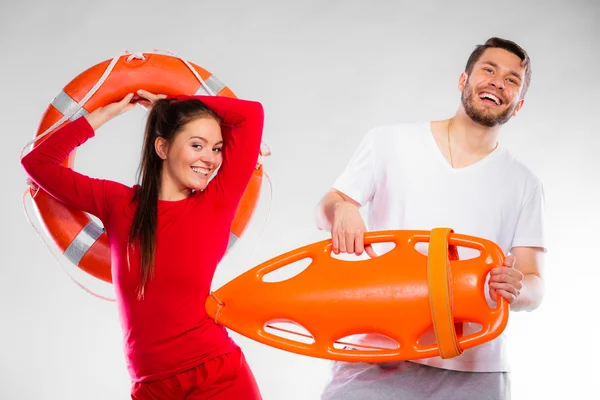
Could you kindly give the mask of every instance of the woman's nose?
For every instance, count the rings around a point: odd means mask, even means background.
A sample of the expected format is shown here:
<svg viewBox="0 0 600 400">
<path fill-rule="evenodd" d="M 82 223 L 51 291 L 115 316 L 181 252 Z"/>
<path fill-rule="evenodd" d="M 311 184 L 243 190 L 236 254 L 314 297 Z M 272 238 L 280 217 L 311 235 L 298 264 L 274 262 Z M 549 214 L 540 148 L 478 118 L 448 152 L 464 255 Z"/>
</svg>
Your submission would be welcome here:
<svg viewBox="0 0 600 400">
<path fill-rule="evenodd" d="M 200 158 L 203 162 L 210 163 L 212 163 L 211 164 L 215 162 L 216 156 L 212 150 L 208 149 L 207 149 L 200 154 Z"/>
</svg>

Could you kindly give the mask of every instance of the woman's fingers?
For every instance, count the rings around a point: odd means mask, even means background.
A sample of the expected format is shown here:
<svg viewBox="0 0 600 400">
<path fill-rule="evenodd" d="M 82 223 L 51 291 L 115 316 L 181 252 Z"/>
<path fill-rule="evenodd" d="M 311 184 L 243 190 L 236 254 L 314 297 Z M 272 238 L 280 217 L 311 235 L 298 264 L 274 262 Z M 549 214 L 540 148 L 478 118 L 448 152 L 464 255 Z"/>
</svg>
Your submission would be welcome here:
<svg viewBox="0 0 600 400">
<path fill-rule="evenodd" d="M 137 94 L 141 97 L 148 100 L 148 101 L 153 102 L 159 99 L 163 99 L 167 97 L 166 95 L 162 94 L 154 94 L 149 92 L 141 89 L 137 91 Z"/>
</svg>

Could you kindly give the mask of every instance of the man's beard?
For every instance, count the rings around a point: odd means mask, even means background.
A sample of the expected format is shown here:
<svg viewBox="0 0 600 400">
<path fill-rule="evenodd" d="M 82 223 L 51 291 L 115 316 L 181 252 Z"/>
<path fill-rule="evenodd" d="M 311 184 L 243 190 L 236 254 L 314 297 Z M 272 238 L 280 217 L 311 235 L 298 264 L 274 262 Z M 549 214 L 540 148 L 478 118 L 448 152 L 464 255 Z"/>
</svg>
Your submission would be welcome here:
<svg viewBox="0 0 600 400">
<path fill-rule="evenodd" d="M 461 101 L 467 115 L 475 122 L 481 125 L 488 127 L 505 124 L 512 116 L 516 108 L 516 104 L 511 107 L 509 107 L 501 113 L 496 115 L 486 110 L 480 110 L 476 108 L 475 103 L 476 99 L 468 80 L 461 96 Z"/>
</svg>

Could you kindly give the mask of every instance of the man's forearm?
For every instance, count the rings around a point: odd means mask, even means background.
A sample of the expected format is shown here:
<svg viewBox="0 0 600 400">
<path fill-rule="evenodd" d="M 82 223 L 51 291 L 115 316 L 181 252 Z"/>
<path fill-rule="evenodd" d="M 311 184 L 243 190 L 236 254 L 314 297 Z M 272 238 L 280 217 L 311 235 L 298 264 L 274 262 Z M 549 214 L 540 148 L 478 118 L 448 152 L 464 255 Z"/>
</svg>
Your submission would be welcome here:
<svg viewBox="0 0 600 400">
<path fill-rule="evenodd" d="M 326 230 L 330 231 L 334 215 L 335 209 L 341 203 L 345 202 L 344 198 L 338 193 L 332 191 L 327 193 L 319 203 L 317 207 L 316 214 L 316 219 L 317 227 L 322 230 Z"/>
<path fill-rule="evenodd" d="M 535 274 L 525 274 L 522 281 L 522 288 L 516 301 L 510 305 L 510 309 L 513 311 L 532 311 L 539 307 L 543 299 L 545 291 L 545 283 L 540 277 Z"/>
</svg>

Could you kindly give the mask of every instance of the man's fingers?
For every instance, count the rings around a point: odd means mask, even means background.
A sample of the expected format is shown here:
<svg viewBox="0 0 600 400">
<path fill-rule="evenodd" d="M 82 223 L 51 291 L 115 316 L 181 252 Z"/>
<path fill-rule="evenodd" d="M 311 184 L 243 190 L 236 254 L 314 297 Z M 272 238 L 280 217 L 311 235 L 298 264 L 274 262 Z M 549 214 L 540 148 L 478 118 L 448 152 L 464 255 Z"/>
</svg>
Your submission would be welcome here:
<svg viewBox="0 0 600 400">
<path fill-rule="evenodd" d="M 336 229 L 332 230 L 332 250 L 334 253 L 335 254 L 339 254 L 339 239 L 338 234 Z"/>
<path fill-rule="evenodd" d="M 490 278 L 489 283 L 490 286 L 495 288 L 500 287 L 505 287 L 502 285 L 509 285 L 517 290 L 521 290 L 523 285 L 521 280 L 511 277 L 505 276 L 507 277 L 503 277 L 499 275 L 494 277 Z"/>
<path fill-rule="evenodd" d="M 504 298 L 511 304 L 516 300 L 517 296 L 507 291 L 503 290 L 499 289 L 501 290 L 497 290 L 498 295 L 502 296 Z"/>
<path fill-rule="evenodd" d="M 510 293 L 515 296 L 518 297 L 520 293 L 520 288 L 513 285 L 509 283 L 490 282 L 489 284 L 490 288 L 500 291 L 501 290 Z"/>
<path fill-rule="evenodd" d="M 510 255 L 506 257 L 503 264 L 505 267 L 514 268 L 516 262 L 516 258 L 512 255 Z"/>
<path fill-rule="evenodd" d="M 521 279 L 524 277 L 523 276 L 522 272 L 517 269 L 505 266 L 501 267 L 496 267 L 491 269 L 490 273 L 490 277 L 496 277 L 496 279 L 508 276 L 513 277 L 517 279 Z"/>
<path fill-rule="evenodd" d="M 369 244 L 364 247 L 365 251 L 370 258 L 376 258 L 377 256 L 377 255 L 374 251 L 371 244 Z"/>
<path fill-rule="evenodd" d="M 365 249 L 364 248 L 363 239 L 362 235 L 357 235 L 354 244 L 354 251 L 355 255 L 359 256 L 363 253 Z"/>
<path fill-rule="evenodd" d="M 345 236 L 346 246 L 346 252 L 349 253 L 354 253 L 354 248 L 355 238 L 356 238 L 354 234 L 350 232 L 346 232 Z"/>
<path fill-rule="evenodd" d="M 499 289 L 495 289 L 490 287 L 489 293 L 492 301 L 496 302 L 499 300 L 499 296 L 503 297 L 505 299 L 511 304 L 519 297 L 505 290 Z"/>
<path fill-rule="evenodd" d="M 354 251 L 355 255 L 360 256 L 364 251 L 365 246 L 364 243 L 364 233 L 362 229 L 358 229 L 353 235 Z"/>
<path fill-rule="evenodd" d="M 346 242 L 344 234 L 342 232 L 338 232 L 338 236 L 339 250 L 340 253 L 345 253 L 346 251 Z"/>
<path fill-rule="evenodd" d="M 497 290 L 490 287 L 489 293 L 492 301 L 497 302 Z"/>
</svg>

